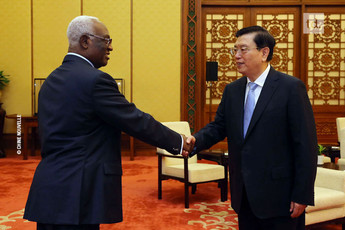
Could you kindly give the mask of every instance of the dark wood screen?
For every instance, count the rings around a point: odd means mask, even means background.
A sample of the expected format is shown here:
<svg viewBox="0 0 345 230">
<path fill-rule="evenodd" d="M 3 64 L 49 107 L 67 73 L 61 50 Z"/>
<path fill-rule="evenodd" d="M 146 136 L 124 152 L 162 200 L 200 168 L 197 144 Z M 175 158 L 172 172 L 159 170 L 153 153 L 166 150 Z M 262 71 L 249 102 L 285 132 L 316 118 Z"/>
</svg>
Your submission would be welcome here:
<svg viewBox="0 0 345 230">
<path fill-rule="evenodd" d="M 335 117 L 345 116 L 345 12 L 345 5 L 341 1 L 325 2 L 302 2 L 297 0 L 285 1 L 258 1 L 206 1 L 190 0 L 184 2 L 184 15 L 185 19 L 183 27 L 184 46 L 183 55 L 183 73 L 182 80 L 184 88 L 182 100 L 182 119 L 189 121 L 194 132 L 209 122 L 209 116 L 213 117 L 220 101 L 225 85 L 242 76 L 236 70 L 234 61 L 229 53 L 229 49 L 233 46 L 236 40 L 235 35 L 237 30 L 250 25 L 259 25 L 267 29 L 275 38 L 277 43 L 271 65 L 276 69 L 299 78 L 305 82 L 314 111 L 317 127 L 319 143 L 330 144 L 337 144 L 337 135 Z M 324 19 L 322 23 L 324 34 L 304 33 L 304 19 L 305 13 L 324 13 Z M 211 85 L 205 83 L 205 67 L 206 61 L 217 61 L 219 66 L 218 80 Z M 212 106 L 209 105 L 209 97 L 212 97 Z M 326 8 L 326 3 L 333 6 Z"/>
</svg>

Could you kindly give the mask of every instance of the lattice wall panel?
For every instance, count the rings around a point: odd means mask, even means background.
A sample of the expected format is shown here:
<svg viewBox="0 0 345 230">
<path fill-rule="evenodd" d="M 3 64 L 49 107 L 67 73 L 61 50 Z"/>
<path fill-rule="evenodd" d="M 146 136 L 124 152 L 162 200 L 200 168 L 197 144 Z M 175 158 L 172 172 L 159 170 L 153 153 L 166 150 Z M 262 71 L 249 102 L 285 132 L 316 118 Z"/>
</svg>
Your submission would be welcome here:
<svg viewBox="0 0 345 230">
<path fill-rule="evenodd" d="M 339 14 L 325 13 L 324 28 L 324 34 L 308 34 L 308 82 L 309 90 L 308 92 L 312 105 L 326 105 L 341 106 L 345 105 L 345 14 Z"/>
<path fill-rule="evenodd" d="M 196 34 L 196 21 L 197 17 L 196 10 L 196 4 L 195 0 L 188 0 L 188 13 L 187 17 L 188 33 L 188 40 L 187 51 L 188 59 L 187 57 L 188 62 L 187 81 L 188 88 L 187 99 L 187 121 L 189 122 L 191 129 L 191 133 L 194 133 L 196 126 L 196 97 L 195 93 L 196 73 L 196 56 L 197 50 L 195 32 Z"/>
<path fill-rule="evenodd" d="M 293 71 L 294 71 L 293 61 L 294 47 L 294 14 L 257 14 L 257 24 L 268 30 L 273 36 L 276 40 L 276 44 L 273 57 L 271 61 L 271 65 L 277 70 L 286 73 L 290 75 L 294 75 Z"/>
<path fill-rule="evenodd" d="M 212 96 L 215 100 L 216 104 L 221 99 L 225 86 L 229 83 L 237 79 L 242 76 L 237 70 L 236 64 L 233 58 L 230 53 L 230 48 L 233 47 L 237 39 L 236 40 L 235 34 L 239 29 L 243 28 L 244 20 L 244 14 L 206 14 L 206 61 L 218 61 L 218 80 L 212 87 Z M 209 91 L 208 91 L 206 95 L 209 95 Z"/>
<path fill-rule="evenodd" d="M 230 48 L 233 47 L 237 39 L 235 36 L 236 31 L 244 27 L 244 14 L 206 14 L 206 61 L 217 61 L 219 66 L 218 69 L 218 81 L 212 85 L 211 92 L 216 104 L 221 99 L 223 91 L 226 85 L 242 76 L 237 70 L 236 64 L 234 59 L 230 54 Z M 286 13 L 288 14 L 257 14 L 256 16 L 257 24 L 267 29 L 275 38 L 277 43 L 271 63 L 276 70 L 292 75 L 294 70 L 294 25 L 295 15 Z M 209 96 L 209 89 L 205 95 Z"/>
</svg>

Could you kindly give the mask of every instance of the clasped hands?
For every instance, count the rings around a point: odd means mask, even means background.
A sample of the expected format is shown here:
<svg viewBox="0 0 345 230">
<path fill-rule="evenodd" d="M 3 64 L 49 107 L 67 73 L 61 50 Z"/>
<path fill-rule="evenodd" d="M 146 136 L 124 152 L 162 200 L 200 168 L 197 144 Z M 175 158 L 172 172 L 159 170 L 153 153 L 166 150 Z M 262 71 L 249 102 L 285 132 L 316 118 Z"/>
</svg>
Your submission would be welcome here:
<svg viewBox="0 0 345 230">
<path fill-rule="evenodd" d="M 194 136 L 192 136 L 186 137 L 186 136 L 182 134 L 183 140 L 183 148 L 182 153 L 183 157 L 187 158 L 192 151 L 193 151 L 196 140 Z"/>
</svg>

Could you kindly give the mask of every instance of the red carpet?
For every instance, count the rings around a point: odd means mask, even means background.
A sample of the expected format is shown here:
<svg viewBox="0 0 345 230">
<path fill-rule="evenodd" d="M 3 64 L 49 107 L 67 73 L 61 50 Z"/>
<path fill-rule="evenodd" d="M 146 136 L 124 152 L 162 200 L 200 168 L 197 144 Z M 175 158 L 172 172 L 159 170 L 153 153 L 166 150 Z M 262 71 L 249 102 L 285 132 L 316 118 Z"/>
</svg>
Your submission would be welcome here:
<svg viewBox="0 0 345 230">
<path fill-rule="evenodd" d="M 234 230 L 238 229 L 237 224 L 237 216 L 230 206 L 229 202 L 220 202 L 220 193 L 216 183 L 208 183 L 199 185 L 196 194 L 190 196 L 190 209 L 184 209 L 184 191 L 182 182 L 170 180 L 163 182 L 163 200 L 158 200 L 157 189 L 158 185 L 157 178 L 157 156 L 152 157 L 136 157 L 134 161 L 129 161 L 128 157 L 123 157 L 123 200 L 124 222 L 116 224 L 107 224 L 101 225 L 101 230 L 118 230 L 122 229 L 137 230 L 159 230 L 172 229 L 177 230 L 192 229 L 229 229 Z M 34 171 L 39 161 L 40 157 L 29 157 L 29 160 L 25 161 L 19 156 L 6 157 L 0 160 L 0 173 L 1 177 L 0 194 L 0 230 L 14 229 L 17 230 L 35 230 L 35 224 L 22 219 L 23 211 Z"/>
<path fill-rule="evenodd" d="M 173 230 L 226 229 L 237 230 L 237 216 L 230 206 L 229 201 L 225 202 L 220 202 L 220 192 L 215 183 L 208 183 L 199 185 L 196 194 L 190 196 L 190 209 L 184 209 L 184 191 L 182 182 L 170 180 L 163 182 L 163 199 L 158 201 L 157 194 L 157 157 L 136 157 L 134 161 L 129 161 L 128 157 L 123 157 L 123 200 L 124 220 L 122 223 L 101 225 L 101 230 Z M 40 157 L 30 157 L 26 162 L 19 155 L 0 159 L 0 230 L 36 230 L 36 224 L 22 219 L 26 200 L 33 175 L 36 167 L 39 162 Z M 342 225 L 328 225 L 312 229 L 317 230 L 340 230 Z"/>
</svg>

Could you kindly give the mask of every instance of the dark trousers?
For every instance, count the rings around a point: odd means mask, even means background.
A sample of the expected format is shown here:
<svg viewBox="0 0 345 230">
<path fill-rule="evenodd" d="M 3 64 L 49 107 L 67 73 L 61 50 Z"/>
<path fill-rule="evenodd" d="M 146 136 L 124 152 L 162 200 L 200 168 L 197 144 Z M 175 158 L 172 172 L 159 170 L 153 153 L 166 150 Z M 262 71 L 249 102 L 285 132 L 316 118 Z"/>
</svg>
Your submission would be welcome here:
<svg viewBox="0 0 345 230">
<path fill-rule="evenodd" d="M 256 217 L 253 213 L 247 198 L 246 192 L 244 190 L 242 197 L 241 207 L 238 216 L 239 226 L 239 230 L 305 230 L 305 212 L 297 218 L 292 218 L 289 216 L 269 218 L 267 219 L 260 219 Z"/>
<path fill-rule="evenodd" d="M 37 223 L 37 230 L 99 230 L 99 224 L 91 225 L 63 225 L 47 224 Z"/>
</svg>

